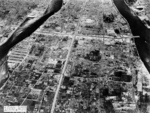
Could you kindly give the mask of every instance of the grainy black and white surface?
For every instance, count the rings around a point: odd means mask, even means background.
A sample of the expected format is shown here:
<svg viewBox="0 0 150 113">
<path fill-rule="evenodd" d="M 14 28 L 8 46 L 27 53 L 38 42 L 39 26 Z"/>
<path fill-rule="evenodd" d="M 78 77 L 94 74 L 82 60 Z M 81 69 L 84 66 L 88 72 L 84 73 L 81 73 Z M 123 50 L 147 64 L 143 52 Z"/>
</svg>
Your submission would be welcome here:
<svg viewBox="0 0 150 113">
<path fill-rule="evenodd" d="M 149 0 L 64 0 L 62 5 L 61 0 L 33 0 L 0 0 L 0 57 L 1 61 L 0 66 L 0 88 L 0 113 L 4 113 L 4 106 L 27 106 L 27 113 L 150 113 L 150 73 L 149 62 L 150 57 L 149 53 L 150 48 L 149 44 L 150 22 L 150 5 Z M 59 1 L 56 5 L 53 3 Z M 50 5 L 47 9 L 48 3 Z"/>
</svg>

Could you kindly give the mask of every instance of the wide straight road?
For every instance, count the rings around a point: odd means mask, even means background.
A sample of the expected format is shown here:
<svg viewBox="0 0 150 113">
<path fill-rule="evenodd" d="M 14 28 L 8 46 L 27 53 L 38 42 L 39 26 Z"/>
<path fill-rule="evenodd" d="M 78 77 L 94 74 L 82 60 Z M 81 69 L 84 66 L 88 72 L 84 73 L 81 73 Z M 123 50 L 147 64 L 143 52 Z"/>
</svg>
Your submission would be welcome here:
<svg viewBox="0 0 150 113">
<path fill-rule="evenodd" d="M 131 31 L 134 36 L 139 36 L 139 38 L 136 38 L 134 39 L 136 47 L 138 51 L 140 57 L 145 66 L 149 72 L 150 74 L 150 29 L 149 29 L 144 25 L 140 19 L 131 9 L 127 4 L 125 1 L 126 0 L 112 0 L 114 4 L 114 6 L 118 9 L 119 13 L 123 16 L 128 23 L 130 27 Z"/>
<path fill-rule="evenodd" d="M 72 39 L 71 44 L 70 42 L 70 47 L 68 53 L 64 66 L 60 77 L 59 83 L 56 90 L 53 102 L 51 110 L 51 113 L 55 113 L 55 107 L 57 103 L 57 99 L 59 95 L 59 93 L 63 80 L 65 71 L 70 57 L 72 49 L 73 49 L 73 45 L 76 38 L 77 38 L 80 27 L 79 26 L 81 25 L 79 25 L 81 21 L 80 18 L 77 24 L 78 27 L 76 28 L 75 33 L 71 36 L 73 36 Z M 83 11 L 86 4 L 89 0 L 85 0 L 84 4 L 83 2 L 83 8 L 82 6 L 81 13 Z M 69 5 L 69 4 L 70 3 L 66 4 Z"/>
</svg>

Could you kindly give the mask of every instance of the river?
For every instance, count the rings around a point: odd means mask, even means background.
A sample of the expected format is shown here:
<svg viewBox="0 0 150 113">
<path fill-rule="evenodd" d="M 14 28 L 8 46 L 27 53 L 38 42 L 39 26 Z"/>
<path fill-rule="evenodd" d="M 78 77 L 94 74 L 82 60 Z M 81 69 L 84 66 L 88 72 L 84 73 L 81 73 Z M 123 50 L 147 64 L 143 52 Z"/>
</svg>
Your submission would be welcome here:
<svg viewBox="0 0 150 113">
<path fill-rule="evenodd" d="M 140 57 L 145 66 L 149 72 L 150 74 L 150 29 L 147 28 L 140 19 L 130 8 L 126 3 L 124 0 L 112 0 L 114 4 L 118 10 L 119 12 L 128 23 L 130 27 L 131 33 L 132 31 L 133 36 L 140 36 L 139 38 L 135 38 L 134 41 Z"/>
<path fill-rule="evenodd" d="M 131 32 L 133 35 L 134 36 L 139 36 L 139 38 L 135 38 L 134 40 L 136 47 L 138 51 L 138 53 L 141 59 L 149 73 L 150 73 L 150 29 L 146 27 L 142 21 L 133 11 L 127 4 L 125 1 L 126 0 L 112 0 L 114 5 L 118 11 L 127 22 L 130 28 Z M 148 107 L 149 106 L 145 107 L 142 104 L 141 108 L 139 107 L 140 112 L 142 108 L 145 108 L 145 111 Z M 147 112 L 149 112 L 148 110 Z"/>
</svg>

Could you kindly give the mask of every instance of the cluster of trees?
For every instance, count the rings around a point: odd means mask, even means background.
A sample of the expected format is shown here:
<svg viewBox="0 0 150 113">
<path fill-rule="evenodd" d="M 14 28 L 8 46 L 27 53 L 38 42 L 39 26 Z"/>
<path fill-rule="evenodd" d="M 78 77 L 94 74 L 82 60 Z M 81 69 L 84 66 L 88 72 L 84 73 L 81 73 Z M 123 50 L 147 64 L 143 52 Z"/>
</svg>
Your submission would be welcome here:
<svg viewBox="0 0 150 113">
<path fill-rule="evenodd" d="M 136 2 L 138 1 L 136 0 L 124 0 L 128 3 L 126 4 L 132 5 Z"/>
<path fill-rule="evenodd" d="M 100 61 L 101 57 L 99 50 L 95 50 L 93 51 L 89 51 L 91 52 L 84 57 L 84 58 L 89 60 L 92 61 L 96 62 Z"/>
<path fill-rule="evenodd" d="M 25 16 L 33 9 L 37 7 L 38 4 L 33 1 L 28 2 L 30 1 L 16 0 L 0 0 L 0 18 L 2 19 L 6 19 L 8 22 L 10 24 L 19 20 L 23 19 L 24 17 Z"/>
<path fill-rule="evenodd" d="M 112 14 L 103 14 L 103 21 L 106 23 L 110 23 L 114 22 L 115 18 L 115 15 L 111 13 Z"/>
</svg>

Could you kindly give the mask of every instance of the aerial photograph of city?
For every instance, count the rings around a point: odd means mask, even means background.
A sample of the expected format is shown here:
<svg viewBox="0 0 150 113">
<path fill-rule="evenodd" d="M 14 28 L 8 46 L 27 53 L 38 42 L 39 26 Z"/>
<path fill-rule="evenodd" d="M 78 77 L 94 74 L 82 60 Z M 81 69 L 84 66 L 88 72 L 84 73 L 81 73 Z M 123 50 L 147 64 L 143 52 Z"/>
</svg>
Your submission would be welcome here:
<svg viewBox="0 0 150 113">
<path fill-rule="evenodd" d="M 0 113 L 150 113 L 150 0 L 0 0 Z"/>
</svg>

